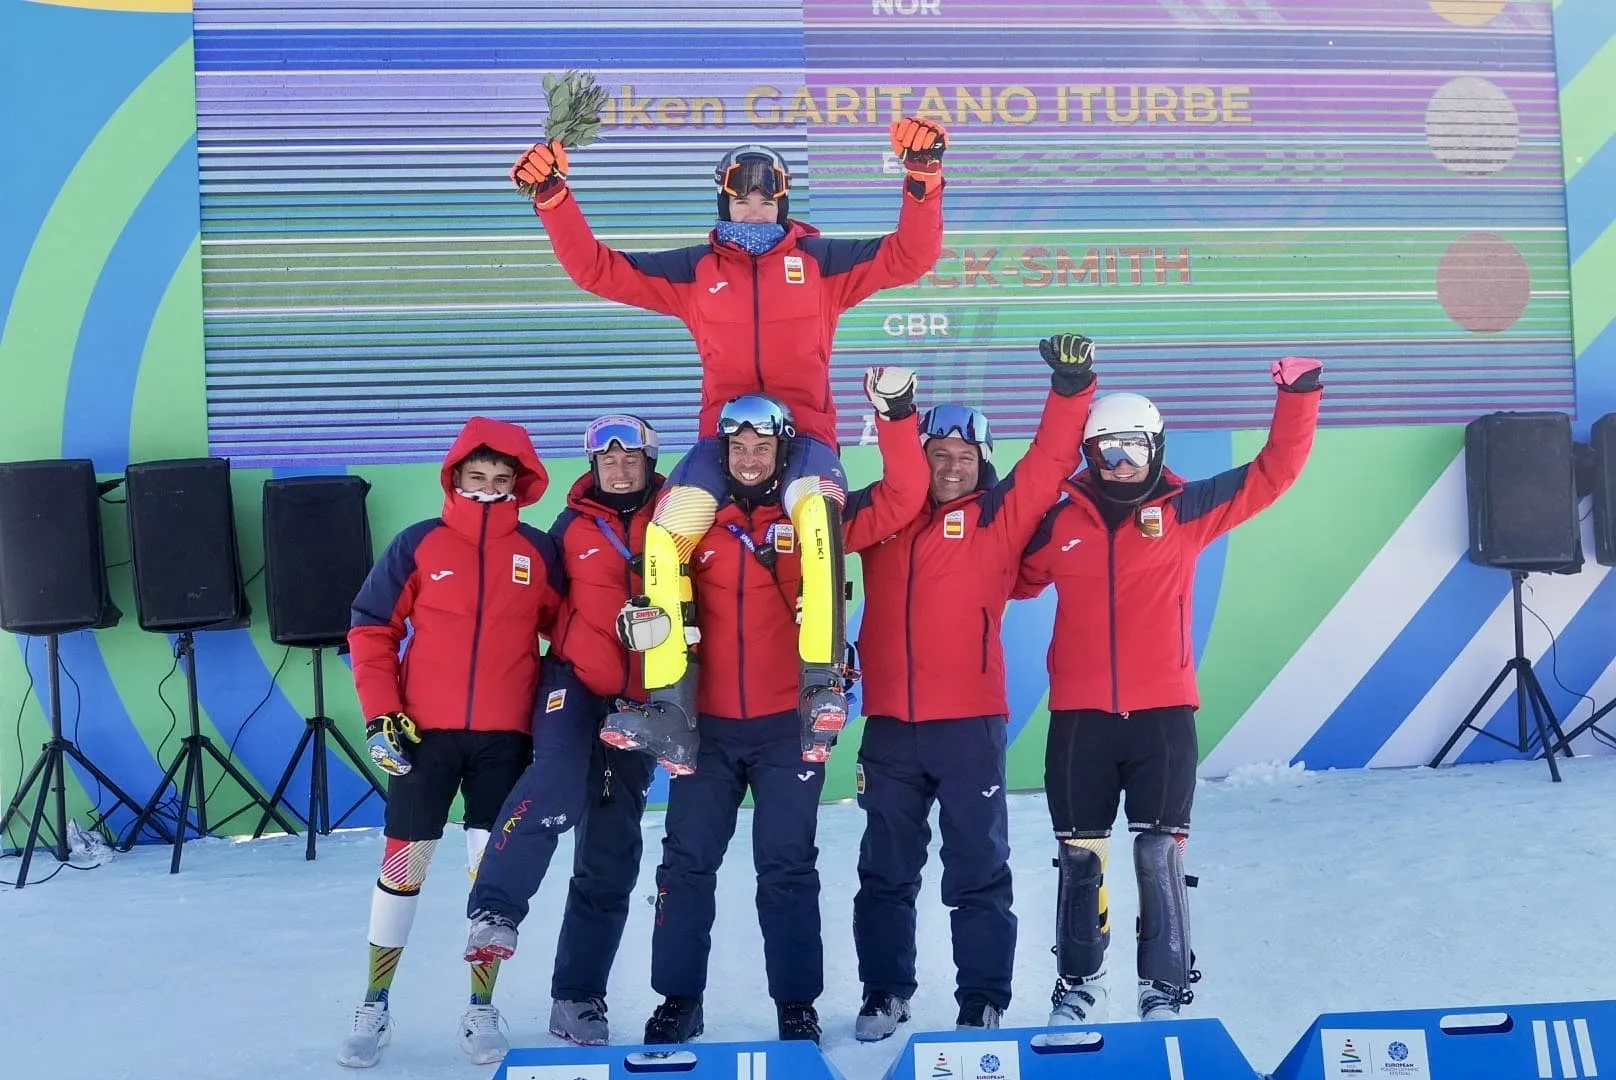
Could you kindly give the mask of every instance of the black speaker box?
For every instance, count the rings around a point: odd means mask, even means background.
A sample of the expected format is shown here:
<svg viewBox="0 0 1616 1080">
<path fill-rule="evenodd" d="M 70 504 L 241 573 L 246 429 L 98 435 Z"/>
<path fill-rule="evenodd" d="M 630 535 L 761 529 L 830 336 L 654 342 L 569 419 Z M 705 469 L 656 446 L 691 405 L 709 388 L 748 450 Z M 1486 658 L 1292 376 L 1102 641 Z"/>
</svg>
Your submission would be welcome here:
<svg viewBox="0 0 1616 1080">
<path fill-rule="evenodd" d="M 71 459 L 0 463 L 0 628 L 12 633 L 46 635 L 114 626 L 122 616 L 109 596 L 99 505 L 100 492 L 91 460 Z"/>
<path fill-rule="evenodd" d="M 1616 412 L 1602 417 L 1592 425 L 1590 441 L 1593 461 L 1591 481 L 1596 562 L 1606 566 L 1616 566 Z"/>
<path fill-rule="evenodd" d="M 1479 565 L 1522 572 L 1575 572 L 1582 564 L 1570 417 L 1560 412 L 1497 412 L 1474 419 L 1465 428 L 1465 453 L 1469 530 L 1469 558 Z"/>
<path fill-rule="evenodd" d="M 357 476 L 322 476 L 266 480 L 263 492 L 265 571 L 271 638 L 280 645 L 339 646 L 345 643 L 351 616 L 351 605 L 373 564 L 372 544 L 365 499 L 370 485 Z"/>
<path fill-rule="evenodd" d="M 234 521 L 229 461 L 222 458 L 196 458 L 131 464 L 126 473 L 127 509 L 139 625 L 145 630 L 163 632 L 239 628 L 251 619 L 241 572 Z"/>
</svg>

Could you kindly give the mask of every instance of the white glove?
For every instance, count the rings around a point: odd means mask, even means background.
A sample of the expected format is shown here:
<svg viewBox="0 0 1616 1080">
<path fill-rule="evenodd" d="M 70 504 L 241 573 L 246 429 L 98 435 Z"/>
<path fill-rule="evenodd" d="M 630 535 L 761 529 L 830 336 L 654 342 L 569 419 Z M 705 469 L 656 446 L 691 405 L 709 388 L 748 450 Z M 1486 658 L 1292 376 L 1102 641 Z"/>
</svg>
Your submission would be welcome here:
<svg viewBox="0 0 1616 1080">
<path fill-rule="evenodd" d="M 616 621 L 617 634 L 622 644 L 632 652 L 647 652 L 667 641 L 672 629 L 672 621 L 667 611 L 657 606 L 650 605 L 646 597 L 637 597 L 632 599 L 620 609 Z"/>
<path fill-rule="evenodd" d="M 913 370 L 899 367 L 873 367 L 866 370 L 865 392 L 878 414 L 886 420 L 904 419 L 915 412 L 914 398 L 918 375 Z"/>
</svg>

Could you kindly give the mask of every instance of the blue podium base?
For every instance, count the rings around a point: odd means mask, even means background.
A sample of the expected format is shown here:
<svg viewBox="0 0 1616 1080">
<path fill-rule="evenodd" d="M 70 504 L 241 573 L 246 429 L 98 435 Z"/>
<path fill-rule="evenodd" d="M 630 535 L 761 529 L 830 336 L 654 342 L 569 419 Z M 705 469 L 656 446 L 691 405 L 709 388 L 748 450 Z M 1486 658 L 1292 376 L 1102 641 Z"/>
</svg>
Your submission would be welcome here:
<svg viewBox="0 0 1616 1080">
<path fill-rule="evenodd" d="M 1057 1080 L 1068 1077 L 1144 1080 L 1258 1080 L 1258 1076 L 1232 1040 L 1222 1023 L 1214 1018 L 1099 1024 L 1079 1028 L 1029 1029 L 965 1032 L 915 1032 L 885 1075 L 885 1080 Z"/>
<path fill-rule="evenodd" d="M 1272 1074 L 1272 1080 L 1520 1080 L 1598 1077 L 1598 1053 L 1603 1050 L 1616 1062 L 1616 1001 L 1578 1002 L 1491 1006 L 1454 1010 L 1419 1010 L 1326 1014 L 1319 1017 Z"/>
<path fill-rule="evenodd" d="M 705 1043 L 697 1042 L 676 1046 L 630 1046 L 513 1048 L 493 1076 L 493 1080 L 703 1080 L 843 1080 L 812 1042 L 768 1042 Z"/>
</svg>

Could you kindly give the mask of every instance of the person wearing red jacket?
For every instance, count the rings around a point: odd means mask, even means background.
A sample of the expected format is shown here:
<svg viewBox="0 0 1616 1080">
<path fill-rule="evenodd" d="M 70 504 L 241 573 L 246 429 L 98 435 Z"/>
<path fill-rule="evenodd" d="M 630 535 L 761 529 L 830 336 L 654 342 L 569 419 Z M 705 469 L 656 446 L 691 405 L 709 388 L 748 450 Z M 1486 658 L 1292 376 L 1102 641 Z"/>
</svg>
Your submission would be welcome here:
<svg viewBox="0 0 1616 1080">
<path fill-rule="evenodd" d="M 636 415 L 609 413 L 590 422 L 583 439 L 590 470 L 578 479 L 549 533 L 561 550 L 568 588 L 556 620 L 533 709 L 534 757 L 501 807 L 494 839 L 484 852 L 467 905 L 470 922 L 465 958 L 487 964 L 513 956 L 519 928 L 547 871 L 562 833 L 575 828 L 573 873 L 556 948 L 549 1029 L 552 1034 L 583 1045 L 605 1044 L 609 1037 L 605 999 L 609 973 L 623 933 L 642 855 L 641 823 L 655 762 L 646 754 L 610 748 L 598 738 L 601 722 L 618 700 L 644 701 L 639 655 L 627 651 L 617 638 L 615 624 L 621 605 L 640 592 L 639 556 L 655 495 L 664 479 L 655 471 L 659 448 L 658 432 Z"/>
<path fill-rule="evenodd" d="M 930 477 L 929 500 L 895 530 L 862 554 L 867 601 L 858 645 L 865 673 L 864 712 L 867 718 L 858 754 L 856 796 L 867 817 L 858 859 L 859 889 L 854 899 L 854 935 L 864 996 L 854 1031 L 860 1042 L 885 1039 L 907 1018 L 916 983 L 916 902 L 930 838 L 928 818 L 933 803 L 940 803 L 943 846 L 942 900 L 951 910 L 959 1028 L 995 1028 L 1010 999 L 1017 924 L 1013 913 L 1006 794 L 1007 691 L 1000 627 L 1022 550 L 1079 459 L 1078 439 L 1093 391 L 1092 342 L 1068 333 L 1041 341 L 1040 354 L 1051 369 L 1051 387 L 1033 443 L 1007 479 L 994 475 L 989 421 L 979 410 L 954 404 L 934 406 L 921 422 Z"/>
<path fill-rule="evenodd" d="M 731 433 L 724 460 L 733 495 L 697 548 L 692 570 L 703 630 L 694 663 L 699 675 L 697 768 L 671 781 L 661 862 L 657 870 L 657 910 L 652 940 L 651 983 L 664 999 L 645 1024 L 645 1043 L 683 1043 L 701 1033 L 718 872 L 748 790 L 753 798 L 752 832 L 758 907 L 769 996 L 776 1002 L 779 1038 L 818 1040 L 821 1031 L 814 1004 L 824 985 L 816 839 L 817 807 L 824 780 L 824 755 L 805 762 L 803 751 L 815 741 L 800 725 L 792 634 L 797 615 L 803 542 L 781 504 L 781 472 L 793 432 L 789 411 L 775 399 L 747 394 L 725 405 L 720 420 Z M 865 387 L 878 412 L 876 430 L 883 461 L 882 480 L 850 494 L 842 526 L 848 551 L 877 543 L 914 515 L 925 496 L 926 481 L 913 404 L 914 374 L 888 368 L 869 371 Z M 890 396 L 877 389 L 886 383 L 903 388 Z"/>
<path fill-rule="evenodd" d="M 1194 997 L 1189 985 L 1198 978 L 1191 949 L 1183 857 L 1188 837 L 1198 755 L 1194 713 L 1199 703 L 1193 664 L 1191 603 L 1197 557 L 1208 544 L 1272 504 L 1300 475 L 1311 449 L 1322 395 L 1318 360 L 1288 357 L 1271 366 L 1278 393 L 1270 437 L 1253 462 L 1200 481 L 1186 482 L 1164 467 L 1164 423 L 1155 405 L 1141 395 L 1120 393 L 1099 398 L 1087 419 L 1082 446 L 1088 469 L 1067 483 L 1060 503 L 1050 511 L 1025 550 L 1014 595 L 1031 598 L 1053 583 L 1057 593 L 1055 625 L 1048 655 L 1050 717 L 1044 783 L 1058 848 L 1057 969 L 1051 1026 L 1103 1022 L 1108 1004 L 1104 967 L 1110 925 L 1104 882 L 1111 828 L 1122 800 L 1131 833 L 1139 897 L 1137 960 L 1139 1017 L 1172 1019 Z"/>
<path fill-rule="evenodd" d="M 474 416 L 457 436 L 442 465 L 443 508 L 439 517 L 407 527 L 387 546 L 354 599 L 348 640 L 358 699 L 366 716 L 370 756 L 390 776 L 382 866 L 370 906 L 370 986 L 338 1055 L 342 1065 L 373 1066 L 391 1035 L 390 990 L 413 920 L 422 884 L 457 794 L 463 796 L 468 866 L 474 871 L 502 802 L 531 758 L 530 720 L 540 661 L 540 636 L 551 631 L 564 588 L 559 550 L 549 536 L 519 521 L 519 509 L 540 499 L 549 481 L 526 430 L 515 424 Z M 472 964 L 472 997 L 459 1029 L 462 1049 L 478 1065 L 501 1060 L 507 1047 L 491 997 L 498 965 Z"/>
<path fill-rule="evenodd" d="M 535 206 L 560 264 L 579 286 L 602 297 L 680 318 L 692 333 L 703 366 L 698 445 L 677 465 L 659 502 L 646 545 L 648 601 L 670 619 L 669 633 L 644 656 L 651 700 L 674 706 L 692 693 L 681 681 L 692 680 L 685 612 L 690 596 L 688 561 L 728 494 L 729 479 L 719 465 L 725 433 L 717 429 L 720 406 L 739 395 L 754 393 L 776 397 L 791 411 L 797 428 L 781 472 L 781 502 L 803 544 L 803 618 L 795 635 L 801 672 L 799 707 L 806 721 L 828 731 L 846 724 L 846 704 L 838 668 L 844 649 L 842 553 L 833 545 L 847 482 L 837 452 L 837 421 L 829 376 L 832 345 L 840 315 L 878 290 L 913 283 L 933 267 L 942 250 L 942 157 L 948 141 L 940 124 L 908 117 L 891 125 L 891 146 L 905 166 L 904 194 L 895 232 L 876 239 L 830 239 L 789 215 L 790 170 L 780 153 L 755 143 L 732 148 L 715 168 L 718 220 L 706 243 L 668 251 L 625 255 L 597 242 L 567 184 L 569 164 L 564 146 L 555 141 L 535 145 L 512 167 L 513 181 L 534 187 Z M 645 735 L 631 728 L 608 728 L 605 735 L 621 748 L 645 748 Z"/>
</svg>

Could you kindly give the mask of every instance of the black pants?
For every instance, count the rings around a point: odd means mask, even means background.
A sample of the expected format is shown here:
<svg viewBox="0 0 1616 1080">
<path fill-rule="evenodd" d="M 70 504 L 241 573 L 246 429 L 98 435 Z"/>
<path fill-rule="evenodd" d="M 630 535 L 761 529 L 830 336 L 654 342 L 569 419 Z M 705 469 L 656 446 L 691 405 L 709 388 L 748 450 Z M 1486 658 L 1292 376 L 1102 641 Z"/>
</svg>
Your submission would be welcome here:
<svg viewBox="0 0 1616 1080">
<path fill-rule="evenodd" d="M 547 872 L 562 832 L 575 829 L 572 877 L 556 950 L 551 996 L 568 1000 L 605 996 L 608 976 L 626 924 L 642 853 L 641 821 L 654 766 L 647 755 L 610 749 L 597 736 L 609 704 L 591 693 L 566 662 L 546 659 L 535 705 L 532 761 L 511 790 L 500 812 L 498 827 L 482 857 L 468 903 L 468 915 L 482 908 L 522 921 Z"/>
<path fill-rule="evenodd" d="M 1109 836 L 1121 798 L 1131 831 L 1155 830 L 1188 834 L 1199 758 L 1193 708 L 1181 706 L 1116 714 L 1094 710 L 1064 710 L 1052 712 L 1046 749 L 1045 786 L 1054 831 L 1059 838 Z"/>
<path fill-rule="evenodd" d="M 517 732 L 486 732 L 432 729 L 420 732 L 421 742 L 407 749 L 413 769 L 402 777 L 390 777 L 384 823 L 385 836 L 396 840 L 415 841 L 441 839 L 456 794 L 464 795 L 464 828 L 491 830 L 505 798 L 532 758 L 532 743 L 528 734 Z"/>
<path fill-rule="evenodd" d="M 857 866 L 861 885 L 854 899 L 854 935 L 864 991 L 884 991 L 909 999 L 916 990 L 916 903 L 931 834 L 928 819 L 933 802 L 940 804 L 942 902 L 949 907 L 957 1002 L 983 996 L 1001 1010 L 1008 1008 L 1018 925 L 1013 912 L 1005 786 L 1006 720 L 1000 716 L 909 723 L 878 716 L 867 719 L 858 756 L 858 801 L 867 818 Z"/>
<path fill-rule="evenodd" d="M 737 823 L 737 814 L 748 788 L 753 796 L 753 857 L 757 877 L 756 908 L 763 940 L 769 997 L 778 1002 L 814 1002 L 824 990 L 816 835 L 818 805 L 824 779 L 824 767 L 801 760 L 800 720 L 795 710 L 748 721 L 699 716 L 700 746 L 695 773 L 670 781 L 662 862 L 657 871 L 657 910 L 652 940 L 651 980 L 653 989 L 664 996 L 697 997 L 705 991 L 716 906 L 717 874 Z"/>
</svg>

